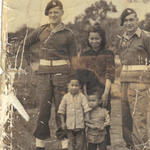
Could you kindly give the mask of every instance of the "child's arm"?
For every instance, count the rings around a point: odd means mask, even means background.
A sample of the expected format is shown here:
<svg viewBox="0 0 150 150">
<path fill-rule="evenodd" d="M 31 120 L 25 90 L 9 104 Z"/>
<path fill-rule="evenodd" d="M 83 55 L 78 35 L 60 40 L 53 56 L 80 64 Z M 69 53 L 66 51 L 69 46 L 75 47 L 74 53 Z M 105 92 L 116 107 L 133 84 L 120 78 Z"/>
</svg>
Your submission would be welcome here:
<svg viewBox="0 0 150 150">
<path fill-rule="evenodd" d="M 105 108 L 104 112 L 105 118 L 104 117 L 105 120 L 103 126 L 100 127 L 100 130 L 104 130 L 106 126 L 110 125 L 110 116 L 107 110 Z"/>
<path fill-rule="evenodd" d="M 97 127 L 90 123 L 86 122 L 85 124 L 87 125 L 85 126 L 93 129 L 96 129 Z"/>
<path fill-rule="evenodd" d="M 108 101 L 108 97 L 111 87 L 111 80 L 107 79 L 106 78 L 105 88 L 104 92 L 102 96 L 102 100 L 104 108 L 106 106 L 107 106 Z"/>
<path fill-rule="evenodd" d="M 64 114 L 60 114 L 61 123 L 61 127 L 62 129 L 66 129 L 65 116 Z"/>
</svg>

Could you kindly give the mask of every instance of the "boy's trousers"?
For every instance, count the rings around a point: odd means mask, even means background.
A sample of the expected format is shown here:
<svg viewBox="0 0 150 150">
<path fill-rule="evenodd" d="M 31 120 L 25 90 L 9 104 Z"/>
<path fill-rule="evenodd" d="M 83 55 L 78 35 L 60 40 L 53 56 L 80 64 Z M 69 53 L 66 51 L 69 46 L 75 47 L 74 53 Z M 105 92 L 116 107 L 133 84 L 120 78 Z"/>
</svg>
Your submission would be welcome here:
<svg viewBox="0 0 150 150">
<path fill-rule="evenodd" d="M 85 131 L 84 129 L 81 129 L 77 131 L 75 130 L 67 130 L 67 134 L 69 142 L 68 145 L 68 150 L 87 150 L 87 145 Z"/>
</svg>

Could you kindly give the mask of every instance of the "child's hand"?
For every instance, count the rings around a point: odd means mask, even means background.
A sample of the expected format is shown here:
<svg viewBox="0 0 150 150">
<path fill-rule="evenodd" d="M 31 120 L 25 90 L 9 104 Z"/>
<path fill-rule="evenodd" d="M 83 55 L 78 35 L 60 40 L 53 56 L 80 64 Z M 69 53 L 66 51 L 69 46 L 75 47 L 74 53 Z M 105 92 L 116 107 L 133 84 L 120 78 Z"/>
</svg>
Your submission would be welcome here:
<svg viewBox="0 0 150 150">
<path fill-rule="evenodd" d="M 93 123 L 89 120 L 87 119 L 83 120 L 86 122 L 84 123 Z"/>
<path fill-rule="evenodd" d="M 102 126 L 98 128 L 99 131 L 103 131 L 105 128 L 106 127 Z"/>
</svg>

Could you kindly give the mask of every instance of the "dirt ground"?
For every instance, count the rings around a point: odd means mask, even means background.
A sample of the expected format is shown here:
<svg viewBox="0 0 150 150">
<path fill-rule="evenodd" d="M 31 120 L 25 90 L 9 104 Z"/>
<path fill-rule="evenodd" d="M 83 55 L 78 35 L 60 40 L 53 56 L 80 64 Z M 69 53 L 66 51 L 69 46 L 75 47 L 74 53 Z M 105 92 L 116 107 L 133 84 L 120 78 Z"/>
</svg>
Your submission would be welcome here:
<svg viewBox="0 0 150 150">
<path fill-rule="evenodd" d="M 35 127 L 38 114 L 38 108 L 36 109 L 28 109 L 27 111 L 29 114 L 31 118 L 29 122 L 24 121 L 20 115 L 16 112 L 15 111 L 14 118 L 13 139 L 13 150 L 34 150 L 35 148 L 35 139 L 32 135 Z M 112 144 L 109 150 L 126 150 L 125 145 L 125 144 L 123 141 L 121 133 L 121 125 L 122 127 L 121 121 L 120 94 L 120 85 L 118 80 L 116 80 L 112 87 L 112 102 L 111 123 L 111 140 Z M 61 148 L 60 141 L 57 140 L 55 136 L 55 129 L 56 131 L 55 124 L 55 119 L 54 107 L 52 107 L 52 117 L 50 121 L 51 134 L 51 138 L 46 141 L 46 150 L 61 150 Z"/>
</svg>

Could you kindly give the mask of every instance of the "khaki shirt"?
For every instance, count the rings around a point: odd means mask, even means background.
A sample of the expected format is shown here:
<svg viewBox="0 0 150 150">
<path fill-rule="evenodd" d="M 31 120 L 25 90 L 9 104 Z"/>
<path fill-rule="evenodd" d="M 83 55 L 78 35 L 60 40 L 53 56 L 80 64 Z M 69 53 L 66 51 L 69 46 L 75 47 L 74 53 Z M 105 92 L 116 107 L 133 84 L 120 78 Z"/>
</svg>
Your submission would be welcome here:
<svg viewBox="0 0 150 150">
<path fill-rule="evenodd" d="M 71 61 L 73 55 L 74 56 L 77 54 L 76 49 L 76 43 L 75 38 L 73 33 L 70 29 L 66 28 L 64 24 L 62 23 L 52 30 L 50 29 L 49 24 L 44 25 L 35 30 L 27 36 L 25 44 L 25 56 L 29 57 L 30 58 L 27 58 L 30 62 L 32 64 L 36 63 L 39 64 L 41 59 L 46 61 L 50 61 L 50 63 L 54 60 L 67 60 Z M 48 66 L 44 65 L 46 66 L 40 66 L 37 70 L 42 73 L 56 73 L 64 70 L 69 69 L 66 65 L 62 68 L 58 66 L 57 67 L 53 66 Z"/>
<path fill-rule="evenodd" d="M 74 96 L 71 95 L 73 94 L 68 93 L 65 95 L 64 96 L 60 104 L 58 112 L 59 114 L 63 114 L 66 115 L 66 123 L 67 129 L 81 129 L 85 127 L 84 122 L 84 116 L 86 112 L 90 111 L 90 109 L 88 105 L 88 101 L 85 95 L 83 95 L 80 91 L 80 93 Z"/>
<path fill-rule="evenodd" d="M 119 49 L 119 53 L 122 65 L 144 65 L 150 63 L 150 33 L 142 30 L 139 27 L 135 33 L 134 33 L 132 37 L 128 37 L 126 33 L 123 34 L 120 38 Z"/>
</svg>

